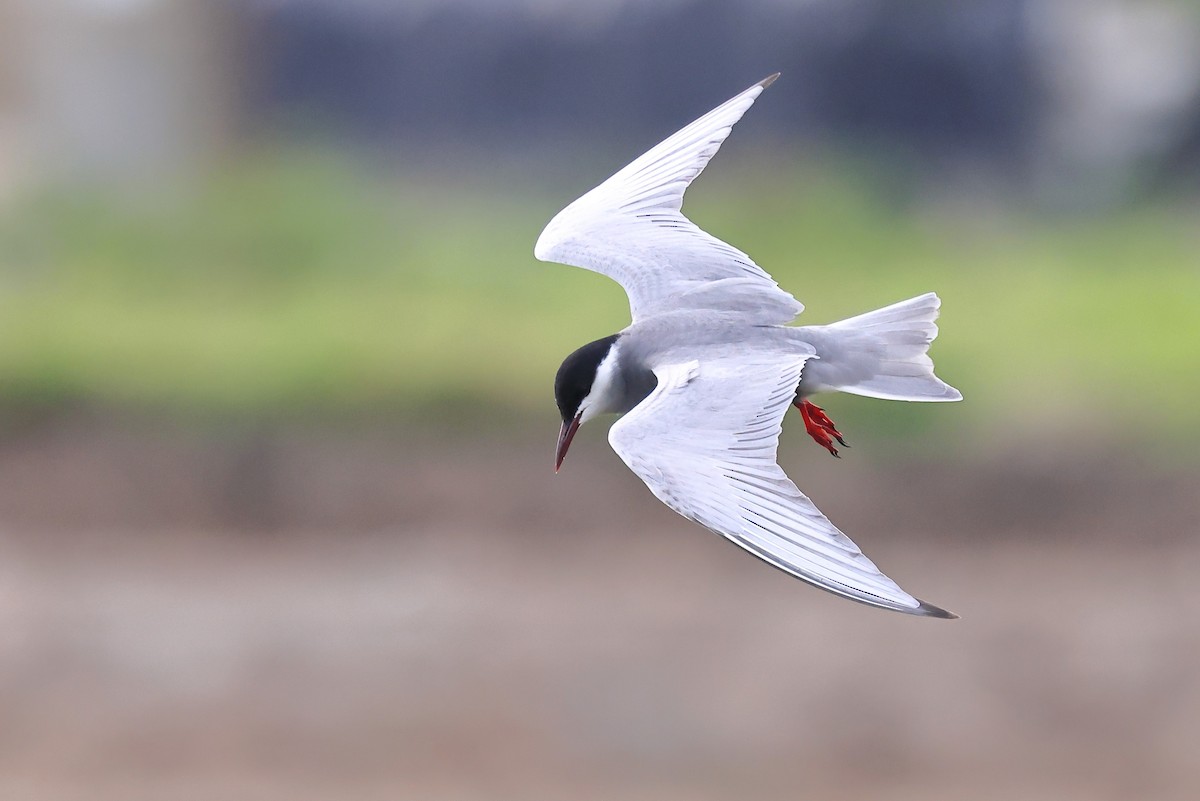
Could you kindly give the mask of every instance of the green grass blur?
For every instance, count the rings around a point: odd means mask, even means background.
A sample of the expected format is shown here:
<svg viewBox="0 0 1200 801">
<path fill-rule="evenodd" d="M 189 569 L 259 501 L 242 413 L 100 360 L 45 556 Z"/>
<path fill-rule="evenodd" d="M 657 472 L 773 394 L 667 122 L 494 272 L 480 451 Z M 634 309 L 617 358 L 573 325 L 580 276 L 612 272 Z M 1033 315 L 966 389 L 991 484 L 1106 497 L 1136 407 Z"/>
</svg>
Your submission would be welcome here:
<svg viewBox="0 0 1200 801">
<path fill-rule="evenodd" d="M 373 176 L 331 158 L 294 154 L 238 164 L 185 198 L 121 201 L 80 192 L 49 192 L 7 210 L 0 219 L 0 405 L 43 409 L 77 404 L 183 415 L 278 417 L 385 415 L 405 419 L 505 420 L 553 415 L 552 376 L 567 351 L 626 325 L 628 311 L 620 288 L 598 275 L 534 261 L 531 248 L 544 223 L 583 186 L 561 192 Z M 868 184 L 834 179 L 813 169 L 726 165 L 689 194 L 688 211 L 703 227 L 742 247 L 809 306 L 803 322 L 827 322 L 932 289 L 943 297 L 942 334 L 932 350 L 941 376 L 962 389 L 968 401 L 936 421 L 964 432 L 1013 431 L 1035 437 L 1064 429 L 1151 436 L 1189 444 L 1200 438 L 1200 417 L 1193 408 L 1200 375 L 1200 233 L 1193 209 L 1159 205 L 1084 219 L 1048 219 L 952 206 L 884 204 Z M 926 407 L 838 399 L 838 408 L 860 419 L 856 427 L 909 438 L 933 422 Z"/>
</svg>

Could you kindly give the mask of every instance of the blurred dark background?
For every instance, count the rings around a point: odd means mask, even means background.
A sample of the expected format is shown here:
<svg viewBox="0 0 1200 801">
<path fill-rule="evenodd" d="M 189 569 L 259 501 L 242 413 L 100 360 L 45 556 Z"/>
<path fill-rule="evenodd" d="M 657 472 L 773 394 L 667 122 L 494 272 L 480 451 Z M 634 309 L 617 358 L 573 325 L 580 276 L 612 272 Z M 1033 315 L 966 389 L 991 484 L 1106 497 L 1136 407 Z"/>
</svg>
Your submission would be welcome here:
<svg viewBox="0 0 1200 801">
<path fill-rule="evenodd" d="M 984 0 L 980 2 L 516 0 L 0 0 L 0 796 L 26 799 L 305 798 L 836 798 L 1192 799 L 1200 789 L 1200 591 L 1200 458 L 1200 5 L 1184 0 Z M 708 230 L 748 251 L 822 323 L 935 289 L 944 301 L 934 360 L 967 401 L 940 407 L 831 396 L 824 404 L 854 446 L 836 463 L 790 425 L 780 459 L 800 486 L 902 586 L 963 616 L 955 622 L 910 619 L 836 600 L 772 570 L 664 509 L 608 449 L 602 424 L 581 434 L 561 475 L 554 476 L 552 375 L 565 353 L 628 322 L 624 293 L 601 276 L 533 260 L 532 243 L 554 212 L 675 129 L 772 72 L 781 72 L 688 195 L 687 212 Z"/>
</svg>

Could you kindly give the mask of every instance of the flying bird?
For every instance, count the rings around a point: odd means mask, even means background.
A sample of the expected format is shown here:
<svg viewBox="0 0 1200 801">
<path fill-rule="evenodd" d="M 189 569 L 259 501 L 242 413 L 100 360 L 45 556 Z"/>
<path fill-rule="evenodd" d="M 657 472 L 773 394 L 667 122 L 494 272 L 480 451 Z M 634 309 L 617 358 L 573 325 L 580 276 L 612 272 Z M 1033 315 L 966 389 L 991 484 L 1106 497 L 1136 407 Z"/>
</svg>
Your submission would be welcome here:
<svg viewBox="0 0 1200 801">
<path fill-rule="evenodd" d="M 888 577 L 794 485 L 777 463 L 778 440 L 786 410 L 796 405 L 810 436 L 836 457 L 844 436 L 810 396 L 830 390 L 889 400 L 940 402 L 961 400 L 961 393 L 936 377 L 927 351 L 936 334 L 940 299 L 932 292 L 829 325 L 788 327 L 804 307 L 746 254 L 700 229 L 681 213 L 684 192 L 711 159 L 742 115 L 777 75 L 762 80 L 672 135 L 556 214 L 541 234 L 533 250 L 537 259 L 590 269 L 618 281 L 629 297 L 632 321 L 624 330 L 582 346 L 564 360 L 555 379 L 555 394 L 562 421 L 555 457 L 556 473 L 580 425 L 603 414 L 621 414 L 607 435 L 615 452 L 664 504 L 787 573 L 837 595 L 869 605 L 910 614 L 946 618 L 956 615 L 911 596 Z"/>
</svg>

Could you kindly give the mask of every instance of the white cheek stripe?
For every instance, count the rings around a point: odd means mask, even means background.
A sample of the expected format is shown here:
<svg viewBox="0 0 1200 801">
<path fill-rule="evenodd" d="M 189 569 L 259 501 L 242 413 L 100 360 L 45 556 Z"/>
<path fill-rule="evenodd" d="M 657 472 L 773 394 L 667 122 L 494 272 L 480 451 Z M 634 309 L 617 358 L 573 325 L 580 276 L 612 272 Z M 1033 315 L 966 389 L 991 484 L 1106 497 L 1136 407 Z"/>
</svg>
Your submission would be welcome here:
<svg viewBox="0 0 1200 801">
<path fill-rule="evenodd" d="M 598 366 L 592 389 L 580 404 L 581 414 L 581 424 L 596 416 L 618 410 L 621 392 L 618 367 L 618 345 L 614 344 Z"/>
</svg>

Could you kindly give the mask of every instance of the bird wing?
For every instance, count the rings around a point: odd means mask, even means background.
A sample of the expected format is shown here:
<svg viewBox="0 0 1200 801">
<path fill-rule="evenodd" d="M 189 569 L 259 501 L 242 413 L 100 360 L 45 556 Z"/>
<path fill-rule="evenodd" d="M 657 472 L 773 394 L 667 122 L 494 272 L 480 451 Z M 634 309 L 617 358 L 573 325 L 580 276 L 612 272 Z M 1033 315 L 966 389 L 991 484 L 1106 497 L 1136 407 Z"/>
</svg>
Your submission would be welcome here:
<svg viewBox="0 0 1200 801">
<path fill-rule="evenodd" d="M 715 154 L 735 124 L 763 90 L 778 76 L 773 74 L 664 140 L 594 189 L 573 202 L 552 219 L 539 237 L 534 250 L 537 259 L 577 266 L 609 276 L 621 284 L 629 298 L 633 320 L 676 309 L 712 309 L 741 312 L 757 323 L 780 324 L 791 321 L 804 307 L 743 252 L 701 230 L 681 213 L 684 192 Z"/>
<path fill-rule="evenodd" d="M 646 399 L 610 428 L 609 441 L 616 452 L 660 500 L 678 513 L 710 529 L 780 569 L 832 593 L 870 605 L 917 615 L 953 618 L 952 614 L 912 597 L 878 569 L 845 534 L 833 525 L 784 473 L 775 460 L 782 418 L 792 401 L 806 361 L 812 354 L 742 352 L 721 358 L 669 364 L 654 369 L 659 384 Z"/>
</svg>

